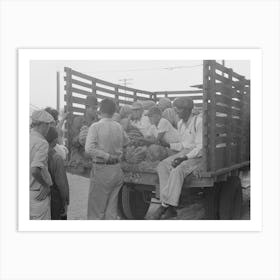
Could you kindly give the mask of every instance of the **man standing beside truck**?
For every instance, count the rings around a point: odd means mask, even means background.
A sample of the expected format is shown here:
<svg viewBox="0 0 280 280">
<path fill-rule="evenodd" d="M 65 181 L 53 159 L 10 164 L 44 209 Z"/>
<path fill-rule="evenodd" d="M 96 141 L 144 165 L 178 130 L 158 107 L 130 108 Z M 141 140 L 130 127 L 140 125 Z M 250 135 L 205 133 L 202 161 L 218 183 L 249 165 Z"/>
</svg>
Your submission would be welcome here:
<svg viewBox="0 0 280 280">
<path fill-rule="evenodd" d="M 157 209 L 153 216 L 153 219 L 168 219 L 177 215 L 176 207 L 178 206 L 182 187 L 185 177 L 192 173 L 201 164 L 202 150 L 202 119 L 201 115 L 194 114 L 192 113 L 193 107 L 193 100 L 187 97 L 180 97 L 174 100 L 173 105 L 180 119 L 178 124 L 179 142 L 170 144 L 162 142 L 163 145 L 173 150 L 178 151 L 178 153 L 160 162 L 157 169 L 159 177 L 161 206 Z"/>
<path fill-rule="evenodd" d="M 50 187 L 52 183 L 51 177 L 48 171 L 48 155 L 49 145 L 46 139 L 47 134 L 51 124 L 54 120 L 50 114 L 43 110 L 33 111 L 30 138 L 30 206 L 30 220 L 47 220 L 51 218 L 50 205 L 50 199 L 49 195 L 50 191 Z"/>
<path fill-rule="evenodd" d="M 90 183 L 88 203 L 88 220 L 96 220 L 103 219 L 112 220 L 117 219 L 117 214 L 118 194 L 123 182 L 123 174 L 120 163 L 123 153 L 123 147 L 128 144 L 128 139 L 121 125 L 113 120 L 112 117 L 116 110 L 116 105 L 114 101 L 110 99 L 105 99 L 101 101 L 100 106 L 101 120 L 95 123 L 90 126 L 86 140 L 85 149 L 86 153 L 91 156 L 93 162 Z"/>
</svg>

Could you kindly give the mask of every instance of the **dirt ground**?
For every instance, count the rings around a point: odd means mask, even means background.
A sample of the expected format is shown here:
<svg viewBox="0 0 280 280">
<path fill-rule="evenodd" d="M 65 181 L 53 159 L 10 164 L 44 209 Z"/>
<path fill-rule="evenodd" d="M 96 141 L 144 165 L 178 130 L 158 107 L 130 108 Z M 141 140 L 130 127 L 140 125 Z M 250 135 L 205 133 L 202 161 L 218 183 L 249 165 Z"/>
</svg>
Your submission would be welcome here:
<svg viewBox="0 0 280 280">
<path fill-rule="evenodd" d="M 82 220 L 86 219 L 88 197 L 89 179 L 80 176 L 69 174 L 67 174 L 69 182 L 70 188 L 70 203 L 68 211 L 68 219 L 75 220 Z M 178 215 L 177 219 L 186 220 L 198 220 L 203 219 L 205 213 L 203 205 L 202 200 L 188 205 L 178 210 Z M 243 193 L 243 207 L 242 220 L 246 220 L 250 219 L 250 173 L 244 175 L 242 179 Z M 157 209 L 158 205 L 152 203 L 148 212 L 145 219 L 150 219 L 152 213 Z"/>
</svg>

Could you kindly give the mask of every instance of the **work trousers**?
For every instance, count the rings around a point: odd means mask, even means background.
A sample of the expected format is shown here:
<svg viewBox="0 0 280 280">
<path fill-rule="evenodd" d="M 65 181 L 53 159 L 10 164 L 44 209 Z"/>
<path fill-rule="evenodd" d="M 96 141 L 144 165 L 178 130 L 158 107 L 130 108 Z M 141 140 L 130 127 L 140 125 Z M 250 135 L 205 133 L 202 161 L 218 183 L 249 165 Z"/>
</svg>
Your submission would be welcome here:
<svg viewBox="0 0 280 280">
<path fill-rule="evenodd" d="M 50 200 L 50 196 L 48 196 L 43 200 L 40 201 L 35 198 L 40 194 L 40 190 L 30 190 L 30 220 L 50 220 L 51 218 Z"/>
<path fill-rule="evenodd" d="M 109 165 L 101 164 L 93 164 L 91 175 L 89 192 L 88 203 L 88 211 L 87 215 L 89 220 L 102 220 L 100 219 L 112 220 L 117 219 L 118 207 L 118 194 L 123 184 L 123 173 L 120 164 Z"/>
<path fill-rule="evenodd" d="M 60 220 L 62 219 L 61 214 L 62 214 L 64 210 L 64 206 L 62 202 L 61 196 L 59 191 L 56 187 L 52 186 L 51 189 L 51 219 L 54 220 Z"/>
<path fill-rule="evenodd" d="M 169 157 L 159 163 L 157 170 L 159 176 L 160 190 L 160 199 L 163 203 L 174 206 L 178 206 L 180 196 L 183 184 L 185 178 L 195 170 L 201 163 L 201 158 L 190 159 L 183 162 L 174 169 L 171 164 L 174 159 L 180 157 L 185 156 L 187 153 L 186 149 L 182 151 Z"/>
</svg>

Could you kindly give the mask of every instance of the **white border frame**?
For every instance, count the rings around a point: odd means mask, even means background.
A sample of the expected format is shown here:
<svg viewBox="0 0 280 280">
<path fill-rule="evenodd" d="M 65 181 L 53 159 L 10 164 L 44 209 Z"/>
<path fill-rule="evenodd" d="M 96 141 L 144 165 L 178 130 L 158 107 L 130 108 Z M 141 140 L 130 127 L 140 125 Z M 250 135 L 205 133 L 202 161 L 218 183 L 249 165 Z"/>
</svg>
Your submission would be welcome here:
<svg viewBox="0 0 280 280">
<path fill-rule="evenodd" d="M 18 98 L 19 102 L 18 121 L 18 149 L 19 153 L 18 162 L 18 202 L 18 230 L 21 231 L 262 231 L 262 159 L 260 151 L 262 150 L 262 103 L 262 72 L 261 49 L 183 49 L 178 49 L 18 49 Z M 200 220 L 136 221 L 125 220 L 109 221 L 68 220 L 67 222 L 63 221 L 39 221 L 29 220 L 29 164 L 29 151 L 27 148 L 29 145 L 29 112 L 30 80 L 30 60 L 100 60 L 108 60 L 194 60 L 210 59 L 221 60 L 250 60 L 251 64 L 251 139 L 254 139 L 251 144 L 251 195 L 251 220 L 223 221 L 214 221 Z"/>
</svg>

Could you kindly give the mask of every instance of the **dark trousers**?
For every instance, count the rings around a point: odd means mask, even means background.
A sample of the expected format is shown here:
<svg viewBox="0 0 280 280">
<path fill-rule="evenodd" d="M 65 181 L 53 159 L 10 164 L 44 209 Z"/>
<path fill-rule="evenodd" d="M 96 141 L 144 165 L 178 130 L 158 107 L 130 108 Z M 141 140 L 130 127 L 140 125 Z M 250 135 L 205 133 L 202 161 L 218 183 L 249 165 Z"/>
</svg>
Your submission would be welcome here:
<svg viewBox="0 0 280 280">
<path fill-rule="evenodd" d="M 51 219 L 54 220 L 63 220 L 67 219 L 67 215 L 65 219 L 65 216 L 62 217 L 61 215 L 64 211 L 61 197 L 59 191 L 54 187 L 52 187 L 51 190 Z"/>
</svg>

